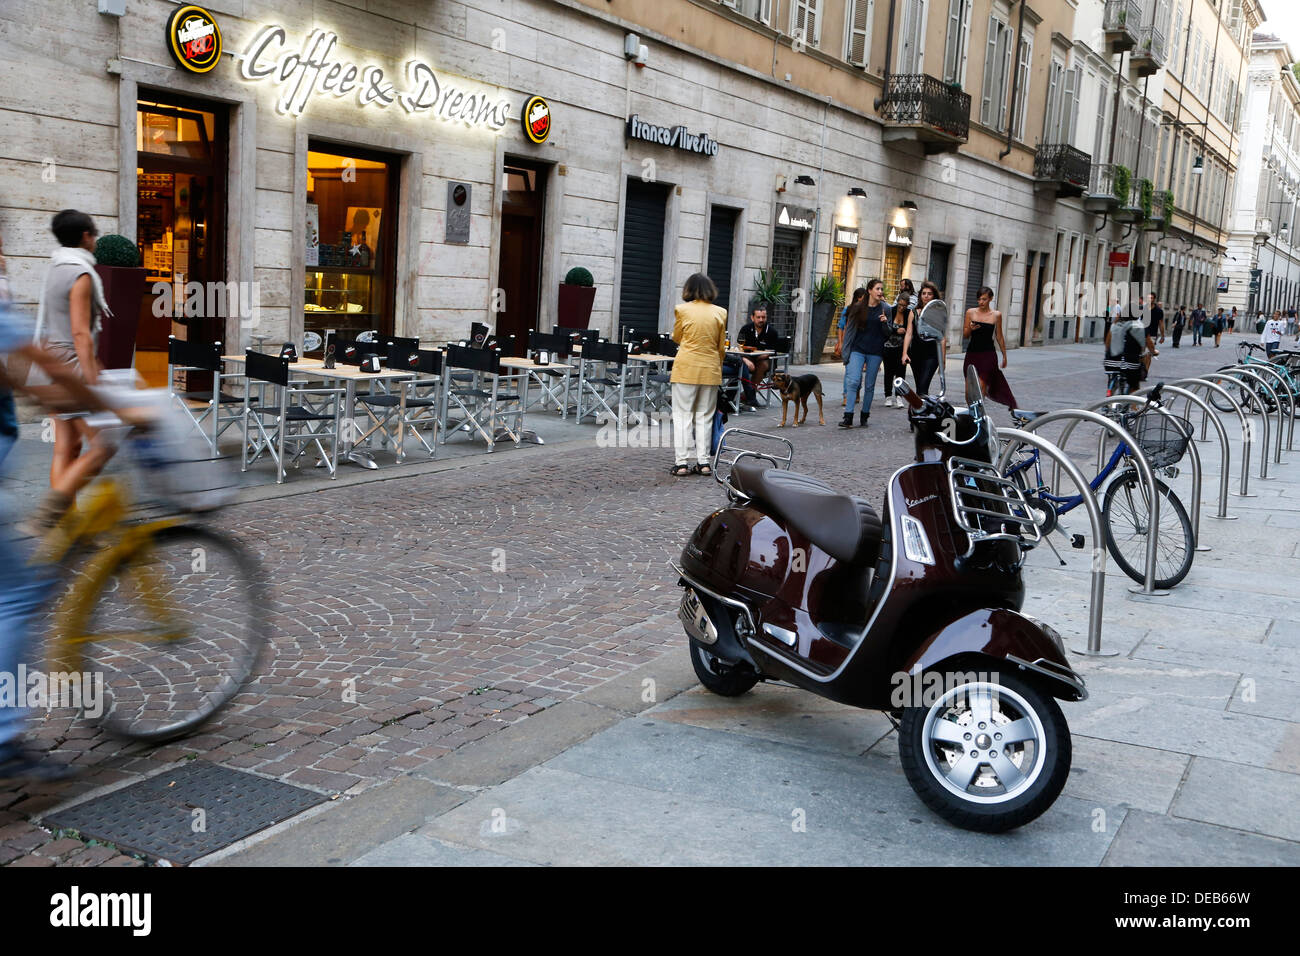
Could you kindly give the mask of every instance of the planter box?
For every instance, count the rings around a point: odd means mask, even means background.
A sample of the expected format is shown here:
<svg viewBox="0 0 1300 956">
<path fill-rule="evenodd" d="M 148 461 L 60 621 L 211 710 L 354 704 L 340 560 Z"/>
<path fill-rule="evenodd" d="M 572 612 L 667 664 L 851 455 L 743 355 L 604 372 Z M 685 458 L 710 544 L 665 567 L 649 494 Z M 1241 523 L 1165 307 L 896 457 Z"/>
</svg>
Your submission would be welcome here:
<svg viewBox="0 0 1300 956">
<path fill-rule="evenodd" d="M 559 287 L 558 309 L 557 313 L 558 325 L 564 328 L 583 329 L 588 328 L 596 291 L 595 287 L 570 285 L 561 283 Z"/>
<path fill-rule="evenodd" d="M 112 318 L 105 317 L 97 348 L 99 363 L 105 368 L 129 368 L 133 366 L 141 305 L 145 294 L 147 273 L 145 269 L 96 265 L 95 269 L 103 283 L 106 302 L 113 314 Z"/>
<path fill-rule="evenodd" d="M 830 302 L 814 303 L 812 316 L 810 351 L 808 361 L 814 365 L 823 362 L 826 341 L 835 318 L 837 308 L 835 304 Z"/>
</svg>

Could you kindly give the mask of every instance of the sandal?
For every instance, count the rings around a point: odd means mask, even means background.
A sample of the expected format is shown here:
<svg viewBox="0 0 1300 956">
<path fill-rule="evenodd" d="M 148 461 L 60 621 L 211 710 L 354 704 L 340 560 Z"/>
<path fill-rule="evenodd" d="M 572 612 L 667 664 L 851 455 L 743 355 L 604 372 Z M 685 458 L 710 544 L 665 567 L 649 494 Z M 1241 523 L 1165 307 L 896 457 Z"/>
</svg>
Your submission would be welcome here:
<svg viewBox="0 0 1300 956">
<path fill-rule="evenodd" d="M 689 475 L 692 473 L 692 469 L 688 466 L 683 464 L 684 465 L 675 465 L 670 472 L 674 477 L 684 477 Z"/>
<path fill-rule="evenodd" d="M 692 467 L 692 473 L 705 476 L 712 476 L 711 466 L 708 464 L 698 464 Z"/>
</svg>

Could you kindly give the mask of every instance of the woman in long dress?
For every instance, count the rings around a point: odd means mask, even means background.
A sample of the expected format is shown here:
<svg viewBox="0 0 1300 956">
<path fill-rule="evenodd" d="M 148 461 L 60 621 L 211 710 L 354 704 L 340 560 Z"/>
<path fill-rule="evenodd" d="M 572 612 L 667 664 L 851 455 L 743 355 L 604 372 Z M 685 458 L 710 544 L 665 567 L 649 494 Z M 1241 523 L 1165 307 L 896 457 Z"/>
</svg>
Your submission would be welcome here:
<svg viewBox="0 0 1300 956">
<path fill-rule="evenodd" d="M 984 394 L 996 401 L 1012 408 L 1017 407 L 1016 400 L 1002 371 L 1007 365 L 1007 359 L 1001 312 L 990 308 L 995 293 L 986 285 L 978 291 L 978 307 L 966 310 L 963 330 L 969 341 L 962 371 L 972 366 L 976 368 Z M 997 358 L 997 350 L 1001 351 L 1000 367 Z"/>
</svg>

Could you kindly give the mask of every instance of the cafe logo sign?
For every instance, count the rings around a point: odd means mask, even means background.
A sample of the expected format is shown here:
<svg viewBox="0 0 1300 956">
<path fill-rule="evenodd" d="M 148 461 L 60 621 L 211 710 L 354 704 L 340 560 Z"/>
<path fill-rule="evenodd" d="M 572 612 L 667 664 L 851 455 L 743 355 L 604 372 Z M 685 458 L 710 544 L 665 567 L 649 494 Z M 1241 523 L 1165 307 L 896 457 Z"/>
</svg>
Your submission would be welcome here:
<svg viewBox="0 0 1300 956">
<path fill-rule="evenodd" d="M 900 227 L 891 226 L 889 232 L 887 240 L 888 244 L 909 246 L 913 244 L 912 229 Z"/>
<path fill-rule="evenodd" d="M 859 232 L 857 228 L 843 226 L 836 224 L 834 231 L 834 244 L 838 247 L 857 247 L 859 240 Z"/>
<path fill-rule="evenodd" d="M 177 8 L 167 20 L 165 34 L 170 53 L 181 67 L 192 73 L 203 74 L 212 70 L 220 60 L 222 49 L 222 38 L 220 29 L 212 15 L 202 7 L 191 5 L 184 5 Z"/>
<path fill-rule="evenodd" d="M 657 126 L 640 120 L 639 115 L 635 114 L 628 118 L 626 136 L 630 139 L 637 139 L 711 157 L 718 155 L 719 143 L 704 133 L 690 133 L 684 125 L 672 127 Z"/>
<path fill-rule="evenodd" d="M 811 231 L 814 227 L 816 212 L 811 209 L 780 204 L 776 222 L 779 226 Z"/>
<path fill-rule="evenodd" d="M 551 127 L 551 110 L 548 103 L 543 97 L 534 95 L 526 101 L 521 116 L 521 122 L 526 139 L 536 145 L 541 145 L 547 140 Z"/>
<path fill-rule="evenodd" d="M 449 82 L 424 61 L 413 59 L 406 62 L 404 89 L 398 89 L 380 66 L 362 66 L 339 57 L 335 51 L 339 41 L 338 34 L 323 30 L 313 30 L 297 51 L 285 49 L 288 35 L 283 27 L 274 24 L 257 32 L 240 59 L 240 76 L 247 81 L 270 83 L 281 88 L 276 107 L 279 114 L 296 117 L 302 115 L 313 99 L 327 95 L 337 99 L 355 95 L 359 106 L 384 109 L 398 103 L 408 113 L 430 113 L 442 121 L 463 123 L 469 127 L 499 132 L 511 118 L 511 104 L 501 96 Z"/>
</svg>

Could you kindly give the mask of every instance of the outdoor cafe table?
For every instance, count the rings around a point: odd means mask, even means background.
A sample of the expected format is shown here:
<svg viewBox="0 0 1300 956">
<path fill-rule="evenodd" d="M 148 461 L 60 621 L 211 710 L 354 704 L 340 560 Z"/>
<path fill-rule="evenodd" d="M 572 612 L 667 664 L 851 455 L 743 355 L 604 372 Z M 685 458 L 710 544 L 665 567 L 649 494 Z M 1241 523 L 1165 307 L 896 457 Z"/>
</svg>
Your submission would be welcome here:
<svg viewBox="0 0 1300 956">
<path fill-rule="evenodd" d="M 539 387 L 543 389 L 543 408 L 549 391 L 542 378 L 543 370 L 551 369 L 564 372 L 564 396 L 560 408 L 563 419 L 567 419 L 568 403 L 572 369 L 572 365 L 556 362 L 542 365 L 529 358 L 519 357 L 503 357 L 500 361 L 501 367 L 522 371 L 526 373 L 522 378 L 521 400 L 526 414 L 528 407 L 529 381 L 536 381 Z M 532 430 L 523 430 L 524 438 L 539 444 L 543 443 Z"/>
<path fill-rule="evenodd" d="M 387 370 L 376 373 L 363 372 L 359 367 L 339 363 L 332 369 L 325 368 L 322 360 L 303 357 L 289 365 L 289 372 L 305 379 L 315 378 L 343 383 L 345 390 L 345 405 L 350 416 L 356 401 L 356 385 L 358 381 L 379 382 L 387 389 L 393 382 L 413 378 L 415 373 L 407 371 Z M 344 428 L 340 440 L 342 447 L 339 462 L 348 461 L 368 469 L 379 469 L 378 465 L 370 454 L 356 449 L 354 445 L 355 428 Z M 221 357 L 225 361 L 235 365 L 244 365 L 245 359 L 244 355 L 229 355 Z"/>
</svg>

